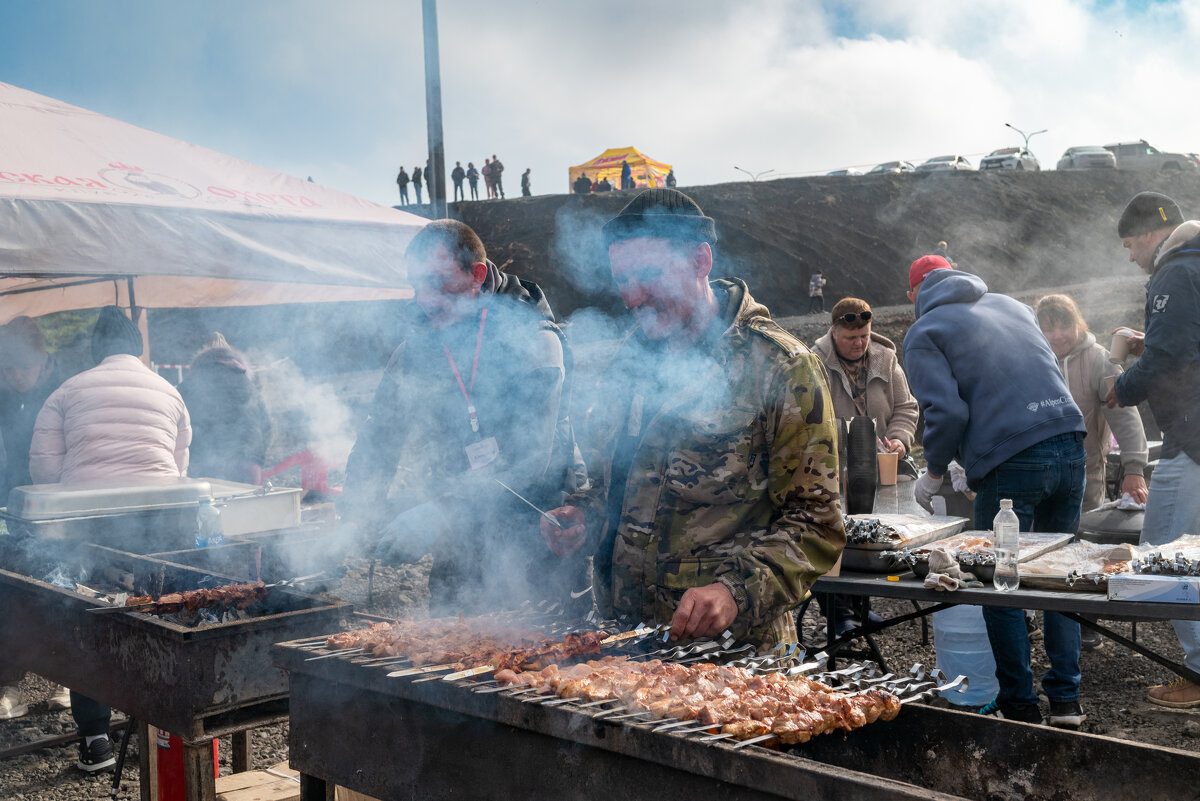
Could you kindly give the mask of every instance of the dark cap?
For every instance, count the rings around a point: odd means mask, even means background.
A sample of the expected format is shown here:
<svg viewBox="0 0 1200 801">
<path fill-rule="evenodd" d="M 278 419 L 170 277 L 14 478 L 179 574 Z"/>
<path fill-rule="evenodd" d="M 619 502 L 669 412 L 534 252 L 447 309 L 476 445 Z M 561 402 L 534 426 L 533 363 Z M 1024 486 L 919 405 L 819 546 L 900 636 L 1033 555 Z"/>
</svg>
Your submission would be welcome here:
<svg viewBox="0 0 1200 801">
<path fill-rule="evenodd" d="M 1147 191 L 1135 195 L 1127 204 L 1118 222 L 1118 236 L 1124 238 L 1136 236 L 1167 227 L 1174 228 L 1183 222 L 1181 210 L 1175 201 L 1163 194 Z"/>
<path fill-rule="evenodd" d="M 118 354 L 141 355 L 143 351 L 142 337 L 137 325 L 116 306 L 108 306 L 101 309 L 91 340 L 93 360 L 98 364 L 109 356 Z"/>
<path fill-rule="evenodd" d="M 602 230 L 605 248 L 620 240 L 638 237 L 654 237 L 693 242 L 704 241 L 714 245 L 717 241 L 714 219 L 706 216 L 693 199 L 676 189 L 655 187 L 645 190 L 628 203 L 617 216 L 604 225 Z"/>
</svg>

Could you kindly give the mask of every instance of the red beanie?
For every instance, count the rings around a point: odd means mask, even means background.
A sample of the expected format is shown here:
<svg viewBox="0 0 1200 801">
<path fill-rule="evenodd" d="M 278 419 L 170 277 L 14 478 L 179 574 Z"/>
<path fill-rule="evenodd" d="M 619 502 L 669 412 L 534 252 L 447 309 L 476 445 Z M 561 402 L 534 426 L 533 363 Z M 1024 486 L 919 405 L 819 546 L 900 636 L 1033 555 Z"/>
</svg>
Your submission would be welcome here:
<svg viewBox="0 0 1200 801">
<path fill-rule="evenodd" d="M 931 272 L 938 269 L 953 269 L 952 265 L 946 258 L 936 255 L 927 255 L 919 258 L 911 264 L 909 274 L 910 290 L 915 289 L 926 277 Z"/>
</svg>

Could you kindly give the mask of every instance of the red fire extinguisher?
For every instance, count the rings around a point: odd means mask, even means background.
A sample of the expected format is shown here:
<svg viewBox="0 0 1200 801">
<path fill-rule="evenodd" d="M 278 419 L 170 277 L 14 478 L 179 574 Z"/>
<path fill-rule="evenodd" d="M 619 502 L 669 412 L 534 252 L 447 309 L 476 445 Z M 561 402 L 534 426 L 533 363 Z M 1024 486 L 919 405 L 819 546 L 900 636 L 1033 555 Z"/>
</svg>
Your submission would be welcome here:
<svg viewBox="0 0 1200 801">
<path fill-rule="evenodd" d="M 156 729 L 158 794 L 157 801 L 193 801 L 185 797 L 185 766 L 183 745 L 181 738 L 162 729 Z M 218 777 L 218 741 L 214 738 L 212 742 L 212 759 L 214 778 Z"/>
</svg>

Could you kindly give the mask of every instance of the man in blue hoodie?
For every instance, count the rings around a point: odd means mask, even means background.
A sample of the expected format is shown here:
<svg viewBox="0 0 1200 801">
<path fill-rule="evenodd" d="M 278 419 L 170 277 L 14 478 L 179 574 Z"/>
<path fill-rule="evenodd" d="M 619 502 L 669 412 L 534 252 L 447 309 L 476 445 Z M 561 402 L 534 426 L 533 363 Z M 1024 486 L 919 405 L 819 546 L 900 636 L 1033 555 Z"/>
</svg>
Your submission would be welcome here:
<svg viewBox="0 0 1200 801">
<path fill-rule="evenodd" d="M 1144 335 L 1131 339 L 1131 353 L 1140 358 L 1117 379 L 1108 396 L 1108 406 L 1131 406 L 1147 400 L 1163 434 L 1162 453 L 1152 476 L 1141 538 L 1142 544 L 1163 544 L 1195 531 L 1200 514 L 1200 388 L 1200 220 L 1184 221 L 1179 207 L 1170 197 L 1152 192 L 1141 192 L 1129 201 L 1118 223 L 1118 234 L 1131 259 L 1148 274 Z M 1200 685 L 1183 677 L 1169 683 L 1149 688 L 1148 697 L 1153 704 L 1176 708 L 1200 707 Z M 1173 621 L 1175 629 L 1185 653 L 1185 667 L 1200 673 L 1200 623 L 1193 621 Z"/>
<path fill-rule="evenodd" d="M 918 259 L 910 266 L 908 295 L 915 305 L 916 320 L 903 340 L 905 368 L 925 419 L 923 443 L 928 470 L 918 479 L 915 490 L 918 503 L 931 510 L 930 496 L 941 487 L 950 461 L 956 459 L 965 469 L 969 487 L 975 491 L 975 528 L 988 529 L 1003 497 L 1011 499 L 1022 531 L 1075 532 L 1079 525 L 1085 479 L 1086 455 L 1082 440 L 1087 429 L 1031 308 L 1006 296 L 990 292 L 980 277 L 954 269 L 946 259 L 932 255 Z M 1029 641 L 1022 610 L 984 607 L 984 615 L 997 667 L 999 697 L 980 712 L 1028 722 L 1042 722 L 1033 685 Z M 1051 665 L 1041 682 L 1050 703 L 1050 724 L 1075 729 L 1085 719 L 1079 703 L 1080 625 L 1057 613 L 1045 613 L 1045 646 Z"/>
</svg>

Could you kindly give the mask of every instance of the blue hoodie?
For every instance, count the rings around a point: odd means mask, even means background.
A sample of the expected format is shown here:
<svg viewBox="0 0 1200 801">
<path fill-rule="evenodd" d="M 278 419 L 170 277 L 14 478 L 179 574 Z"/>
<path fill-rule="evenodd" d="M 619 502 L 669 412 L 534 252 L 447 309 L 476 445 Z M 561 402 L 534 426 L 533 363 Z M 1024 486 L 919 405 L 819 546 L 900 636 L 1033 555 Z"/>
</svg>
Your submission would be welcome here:
<svg viewBox="0 0 1200 801">
<path fill-rule="evenodd" d="M 963 465 L 972 489 L 991 471 L 1030 446 L 1066 432 L 1086 432 L 1085 424 L 1031 308 L 1004 295 L 989 293 L 983 279 L 961 271 L 944 269 L 931 272 L 920 286 L 916 303 L 916 321 L 905 337 L 903 344 L 906 371 L 925 418 L 924 455 L 931 473 L 945 475 L 952 458 Z"/>
</svg>

